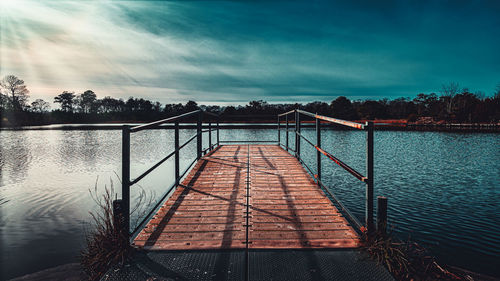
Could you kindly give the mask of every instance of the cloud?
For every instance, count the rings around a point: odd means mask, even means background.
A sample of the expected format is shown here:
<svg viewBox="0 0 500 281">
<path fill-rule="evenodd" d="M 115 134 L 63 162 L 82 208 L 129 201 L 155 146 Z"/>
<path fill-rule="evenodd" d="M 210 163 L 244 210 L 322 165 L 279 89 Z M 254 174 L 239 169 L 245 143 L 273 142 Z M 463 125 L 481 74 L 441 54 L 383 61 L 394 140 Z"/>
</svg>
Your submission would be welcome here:
<svg viewBox="0 0 500 281">
<path fill-rule="evenodd" d="M 265 99 L 271 101 L 294 101 L 329 100 L 340 95 L 356 98 L 409 96 L 420 92 L 437 91 L 442 83 L 456 81 L 472 88 L 489 92 L 498 83 L 500 58 L 498 51 L 500 34 L 494 27 L 500 24 L 494 13 L 499 10 L 496 5 L 486 8 L 424 2 L 400 4 L 389 1 L 381 4 L 318 1 L 311 3 L 277 1 L 273 2 L 141 1 L 70 1 L 20 2 L 16 5 L 10 5 L 1 11 L 0 75 L 16 74 L 27 82 L 33 97 L 50 99 L 64 90 L 81 91 L 92 89 L 100 96 L 109 95 L 126 98 L 131 95 L 167 102 L 184 102 L 189 99 L 205 102 L 246 102 L 251 99 Z M 462 22 L 454 21 L 464 16 Z"/>
</svg>

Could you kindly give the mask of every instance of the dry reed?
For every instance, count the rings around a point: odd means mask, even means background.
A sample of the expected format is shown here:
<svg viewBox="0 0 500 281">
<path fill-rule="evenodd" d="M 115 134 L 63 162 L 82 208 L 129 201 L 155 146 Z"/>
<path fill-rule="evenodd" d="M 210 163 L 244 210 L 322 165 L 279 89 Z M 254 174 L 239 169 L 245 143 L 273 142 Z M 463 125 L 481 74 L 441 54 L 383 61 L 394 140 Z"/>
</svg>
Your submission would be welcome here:
<svg viewBox="0 0 500 281">
<path fill-rule="evenodd" d="M 375 260 L 380 264 L 384 265 L 393 276 L 398 280 L 411 280 L 415 281 L 424 280 L 466 280 L 465 278 L 454 273 L 442 266 L 438 264 L 435 257 L 431 255 L 429 251 L 419 244 L 409 239 L 406 241 L 401 241 L 395 238 L 390 234 L 385 235 L 377 234 L 370 236 L 365 234 L 363 237 L 363 244 L 362 248 Z"/>
</svg>

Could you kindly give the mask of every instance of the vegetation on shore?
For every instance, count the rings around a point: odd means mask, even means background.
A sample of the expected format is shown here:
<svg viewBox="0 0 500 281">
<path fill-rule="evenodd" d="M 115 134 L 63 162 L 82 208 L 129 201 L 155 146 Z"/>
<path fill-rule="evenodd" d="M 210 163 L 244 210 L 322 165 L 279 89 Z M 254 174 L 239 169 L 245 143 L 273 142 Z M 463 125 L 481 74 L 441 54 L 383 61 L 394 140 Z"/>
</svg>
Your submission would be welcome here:
<svg viewBox="0 0 500 281">
<path fill-rule="evenodd" d="M 97 208 L 94 212 L 90 212 L 91 220 L 91 228 L 87 230 L 86 237 L 86 245 L 81 252 L 80 257 L 80 263 L 84 272 L 90 280 L 100 280 L 103 275 L 114 265 L 124 265 L 130 261 L 137 250 L 131 246 L 129 239 L 128 230 L 123 227 L 123 222 L 124 218 L 119 214 L 114 214 L 113 202 L 118 198 L 111 179 L 109 186 L 105 186 L 103 192 L 98 191 L 98 182 L 97 180 L 93 192 L 91 189 L 89 192 Z M 153 201 L 155 194 L 147 192 L 138 184 L 138 193 L 130 212 L 132 218 L 131 223 L 133 225 L 137 224 L 139 219 L 144 217 Z"/>
<path fill-rule="evenodd" d="M 493 280 L 493 278 L 446 265 L 439 264 L 437 260 L 428 249 L 414 241 L 410 240 L 404 241 L 396 238 L 389 233 L 384 235 L 377 233 L 373 236 L 369 236 L 365 233 L 362 237 L 362 249 L 368 253 L 370 257 L 385 267 L 393 275 L 396 280 L 412 281 L 429 280 L 461 280 L 465 281 L 476 280 Z"/>
<path fill-rule="evenodd" d="M 97 184 L 94 191 L 91 195 L 98 207 L 97 211 L 90 213 L 92 218 L 92 229 L 87 233 L 86 240 L 86 246 L 81 253 L 81 264 L 84 271 L 90 280 L 99 280 L 105 272 L 115 264 L 124 264 L 129 260 L 133 253 L 134 249 L 130 244 L 124 228 L 119 226 L 123 223 L 123 217 L 119 216 L 114 216 L 113 211 L 113 202 L 115 195 L 112 183 L 110 188 L 105 187 L 105 192 L 101 195 L 97 195 Z"/>
<path fill-rule="evenodd" d="M 251 101 L 246 106 L 211 106 L 199 105 L 194 101 L 189 101 L 184 104 L 179 103 L 162 105 L 161 103 L 140 98 L 118 99 L 108 96 L 98 99 L 96 93 L 90 90 L 80 94 L 68 91 L 63 92 L 55 97 L 53 103 L 58 104 L 59 108 L 50 111 L 51 103 L 38 99 L 30 103 L 28 102 L 29 92 L 23 80 L 13 75 L 9 75 L 4 77 L 0 84 L 0 117 L 2 126 L 40 125 L 62 123 L 95 123 L 110 122 L 151 121 L 173 116 L 201 108 L 221 115 L 221 121 L 275 121 L 276 114 L 298 108 L 308 111 L 347 120 L 374 119 L 406 119 L 410 121 L 416 120 L 420 117 L 426 117 L 447 122 L 472 123 L 497 123 L 500 119 L 500 84 L 496 89 L 492 96 L 488 97 L 483 93 L 464 88 L 455 83 L 443 85 L 439 95 L 435 93 L 426 94 L 420 93 L 414 98 L 405 98 L 373 100 L 358 100 L 352 101 L 342 95 L 328 103 L 316 101 L 305 104 L 271 104 L 261 100 Z"/>
</svg>

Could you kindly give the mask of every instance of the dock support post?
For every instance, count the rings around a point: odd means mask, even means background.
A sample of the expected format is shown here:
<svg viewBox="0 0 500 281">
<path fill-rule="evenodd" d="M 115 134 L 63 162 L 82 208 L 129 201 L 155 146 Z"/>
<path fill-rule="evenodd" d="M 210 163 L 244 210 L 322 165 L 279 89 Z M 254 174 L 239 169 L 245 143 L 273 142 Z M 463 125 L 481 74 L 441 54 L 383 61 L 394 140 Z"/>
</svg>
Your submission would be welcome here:
<svg viewBox="0 0 500 281">
<path fill-rule="evenodd" d="M 385 236 L 387 232 L 387 200 L 388 202 L 387 197 L 379 196 L 377 198 L 377 231 L 380 235 Z"/>
<path fill-rule="evenodd" d="M 199 115 L 198 113 L 197 130 L 197 159 L 200 159 L 202 155 L 202 112 L 200 111 Z"/>
<path fill-rule="evenodd" d="M 286 116 L 286 150 L 289 151 L 289 124 L 288 114 L 284 115 Z"/>
<path fill-rule="evenodd" d="M 124 202 L 120 199 L 116 199 L 118 200 L 113 200 L 113 206 L 112 204 L 113 210 L 113 225 L 116 231 L 117 230 L 124 230 L 123 227 L 124 219 L 123 206 L 122 202 Z"/>
<path fill-rule="evenodd" d="M 175 184 L 176 186 L 179 184 L 180 178 L 180 166 L 179 162 L 180 162 L 179 142 L 179 122 L 177 121 L 176 120 L 175 125 L 174 139 L 175 151 Z"/>
<path fill-rule="evenodd" d="M 321 148 L 321 128 L 320 119 L 317 119 L 316 117 L 316 146 L 319 148 Z M 321 154 L 319 150 L 316 150 L 317 166 L 317 181 L 318 185 L 320 185 L 321 177 Z"/>
<path fill-rule="evenodd" d="M 130 223 L 130 128 L 128 125 L 124 125 L 122 129 L 122 191 L 122 202 L 121 200 L 123 219 L 123 224 L 124 232 L 129 239 Z"/>
<path fill-rule="evenodd" d="M 373 122 L 369 121 L 366 122 L 367 138 L 366 165 L 366 172 L 367 176 L 366 183 L 365 223 L 367 228 L 368 234 L 374 234 L 373 212 L 374 214 L 374 200 L 373 196 L 374 192 L 373 183 Z"/>
</svg>

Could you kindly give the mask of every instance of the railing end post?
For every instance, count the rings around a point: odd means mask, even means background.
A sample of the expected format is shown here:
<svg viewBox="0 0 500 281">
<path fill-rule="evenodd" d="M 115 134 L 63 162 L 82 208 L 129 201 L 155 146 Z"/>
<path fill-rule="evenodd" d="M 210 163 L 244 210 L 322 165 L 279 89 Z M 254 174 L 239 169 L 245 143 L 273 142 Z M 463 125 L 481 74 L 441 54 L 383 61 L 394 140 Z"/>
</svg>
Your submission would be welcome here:
<svg viewBox="0 0 500 281">
<path fill-rule="evenodd" d="M 198 115 L 197 126 L 197 159 L 200 159 L 202 156 L 202 127 L 203 115 L 203 111 L 200 110 Z"/>
<path fill-rule="evenodd" d="M 374 233 L 374 224 L 373 220 L 374 208 L 374 158 L 373 151 L 374 153 L 373 140 L 373 122 L 367 120 L 366 125 L 367 134 L 366 143 L 367 148 L 366 153 L 366 178 L 367 176 L 366 185 L 366 204 L 365 217 L 367 229 L 370 234 Z"/>
<path fill-rule="evenodd" d="M 321 126 L 320 119 L 316 118 L 315 120 L 316 126 L 316 146 L 319 148 L 321 148 Z M 319 150 L 317 149 L 316 148 L 317 167 L 317 171 L 318 185 L 320 185 L 321 176 L 322 172 L 321 161 L 321 154 Z"/>
<path fill-rule="evenodd" d="M 217 117 L 217 148 L 220 144 L 219 132 L 220 128 L 220 112 L 219 115 Z"/>
<path fill-rule="evenodd" d="M 208 151 L 207 153 L 211 151 L 212 149 L 212 123 L 210 118 L 209 120 L 208 128 L 209 140 L 209 144 Z"/>
<path fill-rule="evenodd" d="M 286 150 L 288 153 L 289 149 L 289 123 L 288 112 L 285 116 L 286 120 L 286 128 L 285 126 L 286 132 Z"/>
<path fill-rule="evenodd" d="M 300 160 L 300 140 L 301 142 L 300 135 L 301 130 L 300 125 L 300 114 L 297 108 L 295 111 L 295 152 L 296 158 Z"/>
<path fill-rule="evenodd" d="M 130 225 L 130 125 L 124 125 L 122 129 L 122 183 L 122 195 L 121 206 L 123 218 L 123 227 L 127 236 L 129 235 Z"/>
<path fill-rule="evenodd" d="M 174 139 L 175 153 L 175 183 L 176 187 L 178 185 L 180 180 L 179 176 L 180 172 L 180 163 L 179 165 L 180 160 L 180 156 L 179 149 L 180 151 L 179 145 L 180 147 L 179 140 L 179 123 L 177 120 L 175 123 Z"/>
</svg>

